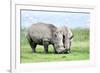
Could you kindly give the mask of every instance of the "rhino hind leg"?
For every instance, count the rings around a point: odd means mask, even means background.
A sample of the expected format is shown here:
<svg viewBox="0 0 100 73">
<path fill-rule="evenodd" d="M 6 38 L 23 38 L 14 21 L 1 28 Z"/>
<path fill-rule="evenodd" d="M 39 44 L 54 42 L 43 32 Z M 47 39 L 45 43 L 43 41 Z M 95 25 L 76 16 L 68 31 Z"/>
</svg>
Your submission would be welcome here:
<svg viewBox="0 0 100 73">
<path fill-rule="evenodd" d="M 36 48 L 37 44 L 33 43 L 30 43 L 31 49 L 32 47 L 32 52 L 35 53 L 36 53 Z"/>
<path fill-rule="evenodd" d="M 32 52 L 35 53 L 36 52 L 36 48 L 37 44 L 33 43 L 35 42 L 29 41 L 29 43 L 32 49 Z"/>
<path fill-rule="evenodd" d="M 31 48 L 32 48 L 32 52 L 35 53 L 36 52 L 36 48 L 37 44 L 34 42 L 32 40 L 28 35 L 27 37 L 28 41 Z"/>
<path fill-rule="evenodd" d="M 54 45 L 53 43 L 54 53 L 57 54 L 58 54 Z"/>
</svg>

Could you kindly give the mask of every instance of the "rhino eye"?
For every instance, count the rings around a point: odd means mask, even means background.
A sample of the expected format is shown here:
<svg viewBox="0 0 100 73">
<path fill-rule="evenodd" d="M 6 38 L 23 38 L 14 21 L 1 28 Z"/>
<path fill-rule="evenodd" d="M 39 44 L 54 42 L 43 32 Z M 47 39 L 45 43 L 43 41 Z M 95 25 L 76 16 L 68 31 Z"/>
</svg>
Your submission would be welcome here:
<svg viewBox="0 0 100 73">
<path fill-rule="evenodd" d="M 57 37 L 56 33 L 55 36 L 56 37 Z"/>
</svg>

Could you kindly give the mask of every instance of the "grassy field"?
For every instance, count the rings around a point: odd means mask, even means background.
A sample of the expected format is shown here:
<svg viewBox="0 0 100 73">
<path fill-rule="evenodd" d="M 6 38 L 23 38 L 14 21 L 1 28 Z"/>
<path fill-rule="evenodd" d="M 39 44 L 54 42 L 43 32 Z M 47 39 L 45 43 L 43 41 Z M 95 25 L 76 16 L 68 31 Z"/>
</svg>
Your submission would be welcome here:
<svg viewBox="0 0 100 73">
<path fill-rule="evenodd" d="M 44 49 L 43 46 L 38 45 L 36 49 L 37 53 L 32 53 L 32 49 L 31 49 L 29 44 L 28 43 L 27 38 L 26 40 L 25 33 L 27 33 L 23 30 L 21 30 L 21 40 L 20 45 L 21 43 L 21 47 L 20 51 L 21 49 L 21 54 L 20 59 L 21 57 L 21 63 L 27 63 L 38 62 L 42 62 L 57 61 L 64 61 L 79 60 L 88 60 L 89 58 L 89 29 L 82 29 L 78 28 L 76 29 L 72 29 L 72 31 L 74 35 L 74 36 L 71 49 L 71 53 L 69 54 L 54 54 L 53 52 L 53 48 L 51 44 L 49 47 L 49 53 L 47 54 L 44 53 Z"/>
</svg>

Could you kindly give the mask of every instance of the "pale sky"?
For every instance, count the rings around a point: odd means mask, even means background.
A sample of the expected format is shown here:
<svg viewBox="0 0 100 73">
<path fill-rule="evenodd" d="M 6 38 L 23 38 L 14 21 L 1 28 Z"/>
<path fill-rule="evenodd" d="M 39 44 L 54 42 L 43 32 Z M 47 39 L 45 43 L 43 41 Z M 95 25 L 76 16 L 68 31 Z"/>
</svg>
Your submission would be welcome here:
<svg viewBox="0 0 100 73">
<path fill-rule="evenodd" d="M 85 28 L 89 28 L 90 16 L 90 14 L 88 13 L 83 13 L 69 12 L 54 12 L 50 11 L 52 12 L 48 11 L 34 11 L 22 10 L 21 13 L 21 26 L 24 27 L 29 27 L 31 24 L 39 22 L 50 23 L 55 25 L 59 27 L 59 26 L 63 26 L 64 25 L 69 27 L 70 28 L 78 28 L 76 27 Z"/>
</svg>

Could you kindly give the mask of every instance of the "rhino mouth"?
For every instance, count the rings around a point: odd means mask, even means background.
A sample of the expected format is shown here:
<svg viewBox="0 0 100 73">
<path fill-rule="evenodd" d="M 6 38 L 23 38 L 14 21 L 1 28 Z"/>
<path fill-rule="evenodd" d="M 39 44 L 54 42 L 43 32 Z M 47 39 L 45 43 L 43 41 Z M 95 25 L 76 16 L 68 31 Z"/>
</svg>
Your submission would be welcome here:
<svg viewBox="0 0 100 73">
<path fill-rule="evenodd" d="M 65 49 L 63 45 L 57 45 L 55 46 L 57 53 L 61 54 L 59 53 L 64 53 L 65 51 Z"/>
</svg>

